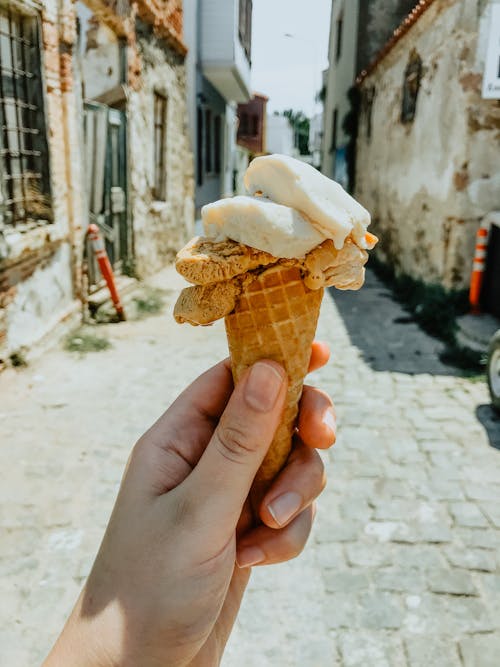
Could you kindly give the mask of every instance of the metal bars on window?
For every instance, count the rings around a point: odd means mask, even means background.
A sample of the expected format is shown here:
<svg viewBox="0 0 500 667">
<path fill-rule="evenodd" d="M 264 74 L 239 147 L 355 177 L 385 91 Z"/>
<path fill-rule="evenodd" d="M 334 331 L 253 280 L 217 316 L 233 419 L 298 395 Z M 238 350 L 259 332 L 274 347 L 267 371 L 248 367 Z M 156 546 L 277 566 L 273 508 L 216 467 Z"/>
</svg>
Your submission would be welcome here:
<svg viewBox="0 0 500 667">
<path fill-rule="evenodd" d="M 50 222 L 52 218 L 50 203 L 50 190 L 48 156 L 44 117 L 38 21 L 35 17 L 23 15 L 9 8 L 0 7 L 0 174 L 1 178 L 0 201 L 0 218 L 3 224 L 12 226 L 28 222 Z"/>
<path fill-rule="evenodd" d="M 166 200 L 166 152 L 167 148 L 166 144 L 167 138 L 167 98 L 159 93 L 154 92 L 154 167 L 155 171 L 154 194 L 155 198 L 162 201 Z"/>
</svg>

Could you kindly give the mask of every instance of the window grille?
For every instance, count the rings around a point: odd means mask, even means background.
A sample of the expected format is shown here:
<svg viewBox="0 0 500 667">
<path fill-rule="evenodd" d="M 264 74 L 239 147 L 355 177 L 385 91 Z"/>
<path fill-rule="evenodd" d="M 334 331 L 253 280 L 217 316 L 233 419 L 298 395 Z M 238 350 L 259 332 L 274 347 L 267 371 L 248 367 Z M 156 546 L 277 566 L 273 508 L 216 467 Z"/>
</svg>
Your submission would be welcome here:
<svg viewBox="0 0 500 667">
<path fill-rule="evenodd" d="M 5 225 L 14 226 L 29 222 L 46 223 L 53 221 L 50 203 L 50 175 L 44 113 L 38 18 L 24 15 L 9 8 L 0 7 L 0 174 L 1 178 L 0 209 L 0 221 Z"/>
<path fill-rule="evenodd" d="M 155 92 L 154 97 L 154 146 L 155 174 L 154 195 L 156 199 L 162 201 L 166 200 L 166 152 L 167 148 L 166 143 L 167 138 L 166 134 L 167 124 L 167 98 L 159 93 Z"/>
</svg>

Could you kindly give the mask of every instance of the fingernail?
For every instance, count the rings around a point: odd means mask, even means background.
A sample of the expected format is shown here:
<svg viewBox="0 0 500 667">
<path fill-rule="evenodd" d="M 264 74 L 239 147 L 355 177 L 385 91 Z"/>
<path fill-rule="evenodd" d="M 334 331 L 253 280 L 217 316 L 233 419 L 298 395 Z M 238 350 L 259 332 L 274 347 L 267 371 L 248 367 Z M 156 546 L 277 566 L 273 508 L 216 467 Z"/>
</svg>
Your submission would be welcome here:
<svg viewBox="0 0 500 667">
<path fill-rule="evenodd" d="M 302 497 L 297 492 L 287 492 L 272 501 L 268 506 L 268 510 L 278 525 L 283 526 L 300 508 L 303 501 Z"/>
<path fill-rule="evenodd" d="M 335 440 L 336 436 L 337 424 L 335 415 L 332 409 L 330 407 L 324 414 L 322 419 L 322 423 L 331 431 Z"/>
<path fill-rule="evenodd" d="M 285 376 L 283 370 L 265 362 L 257 362 L 251 369 L 249 376 L 247 378 L 245 388 L 245 398 L 250 407 L 259 412 L 267 412 L 271 411 L 275 404 L 280 392 Z"/>
<path fill-rule="evenodd" d="M 256 546 L 249 546 L 238 551 L 236 557 L 236 563 L 240 569 L 241 568 L 250 567 L 264 561 L 265 559 L 265 555 L 261 548 Z"/>
</svg>

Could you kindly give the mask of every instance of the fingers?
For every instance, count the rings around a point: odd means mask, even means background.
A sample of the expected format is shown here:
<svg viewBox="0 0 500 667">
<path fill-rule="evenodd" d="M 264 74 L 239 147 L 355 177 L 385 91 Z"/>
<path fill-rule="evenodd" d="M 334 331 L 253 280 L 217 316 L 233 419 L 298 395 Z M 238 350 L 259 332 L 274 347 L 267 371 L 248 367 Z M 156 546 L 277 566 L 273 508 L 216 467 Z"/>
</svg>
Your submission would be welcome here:
<svg viewBox="0 0 500 667">
<path fill-rule="evenodd" d="M 198 464 L 186 481 L 186 492 L 199 499 L 200 521 L 211 534 L 211 539 L 221 544 L 233 534 L 244 503 L 256 473 L 272 440 L 282 414 L 287 387 L 286 372 L 277 362 L 265 360 L 258 362 L 246 372 L 236 386 L 216 429 Z"/>
<path fill-rule="evenodd" d="M 326 478 L 323 463 L 320 456 L 316 450 L 309 448 L 299 441 L 290 456 L 286 466 L 274 481 L 270 489 L 263 499 L 259 511 L 261 520 L 271 528 L 281 528 L 289 523 L 314 501 L 326 487 Z"/>
<path fill-rule="evenodd" d="M 237 548 L 236 562 L 240 568 L 256 565 L 264 565 L 282 562 L 289 560 L 300 554 L 305 545 L 311 529 L 315 513 L 314 505 L 310 505 L 283 529 L 276 530 L 263 525 L 259 526 L 245 535 L 238 543 Z"/>
<path fill-rule="evenodd" d="M 312 372 L 320 368 L 325 365 L 328 361 L 330 357 L 330 352 L 329 348 L 327 344 L 319 341 L 314 341 L 312 344 L 311 353 L 311 357 L 308 372 Z"/>
<path fill-rule="evenodd" d="M 304 385 L 300 406 L 298 425 L 298 429 L 301 439 L 307 446 L 322 449 L 328 448 L 334 444 L 336 439 L 336 417 L 333 403 L 329 396 L 324 392 L 311 386 Z"/>
</svg>

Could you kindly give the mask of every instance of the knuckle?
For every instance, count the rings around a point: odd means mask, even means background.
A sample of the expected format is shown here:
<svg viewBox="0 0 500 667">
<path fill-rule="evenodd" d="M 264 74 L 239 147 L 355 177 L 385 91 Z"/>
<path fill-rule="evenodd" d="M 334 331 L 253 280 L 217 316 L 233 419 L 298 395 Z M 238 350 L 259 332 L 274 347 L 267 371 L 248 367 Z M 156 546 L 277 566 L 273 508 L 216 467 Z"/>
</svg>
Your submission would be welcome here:
<svg viewBox="0 0 500 667">
<path fill-rule="evenodd" d="M 216 440 L 219 451 L 223 456 L 233 462 L 240 463 L 250 454 L 254 453 L 258 446 L 249 438 L 247 432 L 242 425 L 234 424 L 221 424 L 217 430 L 216 435 Z"/>
</svg>

